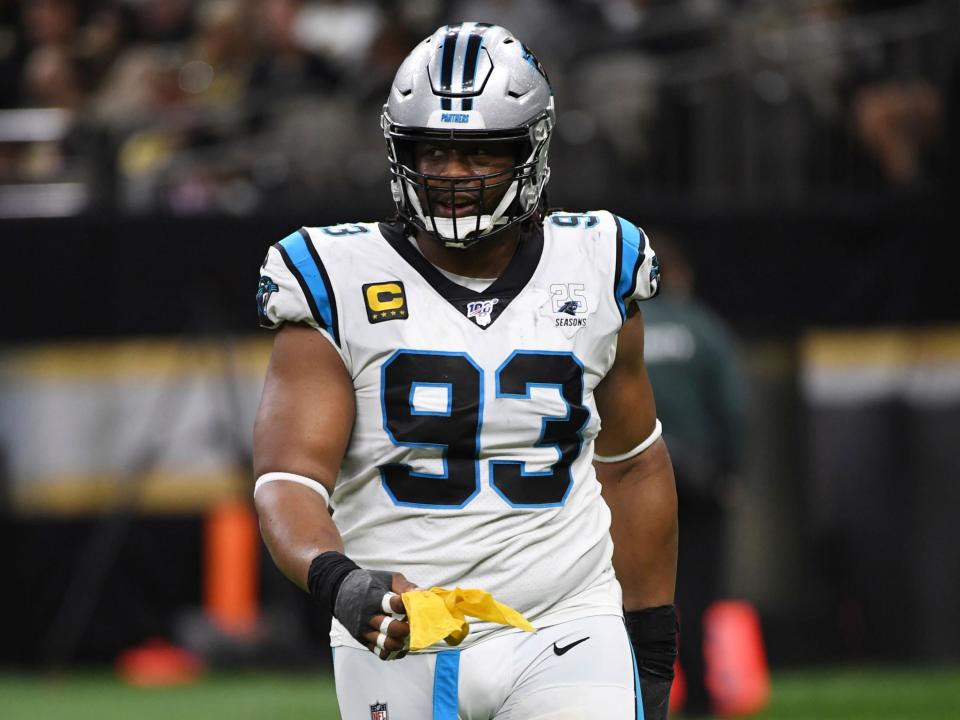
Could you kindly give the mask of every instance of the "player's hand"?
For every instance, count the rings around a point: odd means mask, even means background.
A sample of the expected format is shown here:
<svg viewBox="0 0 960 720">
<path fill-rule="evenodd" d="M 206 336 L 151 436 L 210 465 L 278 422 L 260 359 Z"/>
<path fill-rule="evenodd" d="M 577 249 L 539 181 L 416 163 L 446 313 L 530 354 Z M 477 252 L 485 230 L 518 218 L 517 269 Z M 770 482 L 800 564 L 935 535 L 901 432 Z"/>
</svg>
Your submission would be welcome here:
<svg viewBox="0 0 960 720">
<path fill-rule="evenodd" d="M 410 627 L 405 618 L 405 608 L 400 594 L 418 588 L 400 573 L 395 573 L 392 578 L 391 589 L 394 594 L 385 597 L 385 608 L 389 606 L 391 614 L 379 614 L 370 619 L 369 624 L 374 630 L 365 634 L 366 646 L 382 660 L 400 659 L 406 655 L 409 644 Z"/>
<path fill-rule="evenodd" d="M 417 586 L 407 580 L 402 574 L 379 571 L 357 570 L 350 574 L 341 586 L 336 602 L 335 616 L 357 640 L 383 660 L 397 659 L 404 656 L 409 645 L 410 626 L 405 617 L 405 610 L 400 593 L 415 590 Z"/>
</svg>

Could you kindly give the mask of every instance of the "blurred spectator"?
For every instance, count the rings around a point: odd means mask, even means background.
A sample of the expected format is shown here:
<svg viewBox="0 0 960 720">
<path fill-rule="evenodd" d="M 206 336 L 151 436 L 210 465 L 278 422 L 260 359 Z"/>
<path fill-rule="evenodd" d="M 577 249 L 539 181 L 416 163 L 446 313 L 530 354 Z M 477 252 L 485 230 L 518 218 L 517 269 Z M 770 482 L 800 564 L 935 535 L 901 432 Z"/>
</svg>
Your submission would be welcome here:
<svg viewBox="0 0 960 720">
<path fill-rule="evenodd" d="M 97 119 L 113 128 L 135 127 L 144 123 L 160 124 L 169 118 L 157 112 L 175 107 L 184 99 L 179 87 L 178 78 L 182 55 L 179 49 L 173 47 L 135 44 L 118 58 L 93 97 L 91 110 Z"/>
<path fill-rule="evenodd" d="M 199 7 L 197 21 L 197 32 L 186 52 L 188 59 L 179 70 L 178 85 L 182 91 L 200 101 L 213 104 L 226 105 L 238 103 L 245 97 L 255 51 L 251 38 L 251 24 L 246 3 L 241 0 L 206 0 Z"/>
<path fill-rule="evenodd" d="M 297 25 L 305 4 L 302 0 L 264 0 L 259 4 L 257 23 L 260 33 L 260 53 L 255 65 L 251 81 L 251 88 L 257 95 L 266 99 L 277 96 L 288 96 L 295 93 L 317 93 L 328 92 L 338 85 L 339 75 L 328 60 L 306 49 L 298 36 Z"/>
<path fill-rule="evenodd" d="M 694 274 L 678 244 L 661 232 L 653 240 L 664 271 L 661 295 L 643 306 L 645 330 L 645 360 L 657 400 L 657 412 L 673 462 L 678 488 L 680 531 L 677 600 L 681 618 L 680 650 L 679 657 L 687 682 L 686 717 L 709 715 L 712 708 L 705 684 L 703 614 L 710 604 L 722 597 L 726 532 L 725 507 L 729 500 L 731 481 L 740 466 L 743 443 L 743 420 L 745 412 L 745 386 L 734 342 L 727 325 L 693 296 Z"/>
<path fill-rule="evenodd" d="M 83 98 L 83 94 L 78 65 L 69 50 L 63 46 L 50 44 L 38 47 L 30 54 L 24 69 L 23 86 L 23 98 L 29 106 L 74 109 L 79 107 Z"/>
<path fill-rule="evenodd" d="M 72 42 L 77 26 L 78 18 L 77 3 L 73 0 L 22 0 L 23 24 L 27 40 L 32 46 L 51 45 L 67 46 Z"/>
<path fill-rule="evenodd" d="M 895 81 L 872 83 L 859 88 L 854 97 L 851 110 L 853 127 L 856 137 L 869 155 L 879 166 L 886 180 L 893 185 L 903 186 L 912 185 L 921 180 L 924 156 L 939 138 L 943 111 L 943 103 L 939 90 L 929 82 L 920 79 L 910 82 Z"/>
<path fill-rule="evenodd" d="M 192 4 L 189 0 L 140 0 L 138 10 L 140 21 L 140 31 L 144 40 L 157 43 L 183 43 L 189 39 L 193 31 L 191 8 Z"/>
<path fill-rule="evenodd" d="M 74 108 L 80 103 L 83 93 L 79 68 L 75 58 L 74 38 L 78 20 L 76 3 L 72 0 L 37 0 L 21 3 L 22 23 L 28 53 L 22 65 L 21 86 L 21 100 L 29 106 Z"/>
<path fill-rule="evenodd" d="M 95 9 L 89 19 L 79 31 L 78 38 L 78 52 L 94 85 L 104 78 L 115 61 L 122 53 L 127 46 L 137 40 L 138 18 L 132 7 L 121 0 L 116 0 Z"/>
<path fill-rule="evenodd" d="M 20 70 L 26 50 L 24 39 L 18 31 L 19 21 L 19 6 L 16 0 L 0 0 L 0 108 L 14 107 L 20 104 L 20 94 L 19 90 L 20 76 Z"/>
<path fill-rule="evenodd" d="M 951 125 L 947 67 L 956 45 L 957 4 L 926 0 L 783 0 L 771 3 L 758 0 L 473 0 L 361 0 L 0 0 L 0 108 L 35 106 L 65 109 L 106 141 L 86 144 L 87 163 L 119 171 L 101 187 L 118 189 L 120 208 L 154 210 L 169 206 L 171 193 L 192 199 L 174 205 L 216 211 L 218 190 L 196 194 L 195 187 L 234 185 L 238 175 L 256 187 L 257 201 L 244 189 L 235 208 L 255 209 L 263 201 L 303 205 L 322 192 L 329 202 L 382 184 L 384 169 L 376 119 L 397 62 L 436 22 L 473 20 L 499 23 L 531 39 L 532 48 L 551 70 L 559 105 L 552 194 L 561 199 L 574 191 L 586 203 L 618 204 L 642 192 L 650 203 L 681 197 L 750 204 L 835 196 L 835 191 L 889 192 L 906 187 L 926 189 L 953 173 L 943 151 Z M 584 174 L 597 179 L 586 190 L 577 184 Z"/>
<path fill-rule="evenodd" d="M 362 75 L 362 68 L 369 48 L 383 26 L 382 12 L 378 4 L 368 1 L 316 0 L 303 6 L 299 15 L 295 30 L 298 40 L 306 49 L 327 59 L 344 76 Z"/>
</svg>

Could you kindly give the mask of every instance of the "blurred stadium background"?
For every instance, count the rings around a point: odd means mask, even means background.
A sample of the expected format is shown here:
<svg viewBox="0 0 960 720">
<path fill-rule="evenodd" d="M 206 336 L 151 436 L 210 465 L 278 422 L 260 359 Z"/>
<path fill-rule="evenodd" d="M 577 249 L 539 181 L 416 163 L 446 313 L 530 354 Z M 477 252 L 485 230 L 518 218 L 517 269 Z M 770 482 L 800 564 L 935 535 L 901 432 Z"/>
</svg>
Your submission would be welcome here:
<svg viewBox="0 0 960 720">
<path fill-rule="evenodd" d="M 960 299 L 954 263 L 960 160 L 960 2 L 953 0 L 534 0 L 351 2 L 316 0 L 0 0 L 0 248 L 7 263 L 0 371 L 0 537 L 7 552 L 0 604 L 0 716 L 5 718 L 210 716 L 333 717 L 325 617 L 277 573 L 249 532 L 250 434 L 271 338 L 256 329 L 255 274 L 267 246 L 297 227 L 387 216 L 391 209 L 379 113 L 395 68 L 414 43 L 444 22 L 470 18 L 505 24 L 541 57 L 556 90 L 559 123 L 552 150 L 551 204 L 571 209 L 607 208 L 678 240 L 697 274 L 697 294 L 736 331 L 749 382 L 745 461 L 727 504 L 731 532 L 724 566 L 724 596 L 749 600 L 758 609 L 774 683 L 768 718 L 960 718 Z M 189 649 L 215 675 L 197 686 L 146 694 L 111 678 L 113 664 L 158 638 Z"/>
</svg>

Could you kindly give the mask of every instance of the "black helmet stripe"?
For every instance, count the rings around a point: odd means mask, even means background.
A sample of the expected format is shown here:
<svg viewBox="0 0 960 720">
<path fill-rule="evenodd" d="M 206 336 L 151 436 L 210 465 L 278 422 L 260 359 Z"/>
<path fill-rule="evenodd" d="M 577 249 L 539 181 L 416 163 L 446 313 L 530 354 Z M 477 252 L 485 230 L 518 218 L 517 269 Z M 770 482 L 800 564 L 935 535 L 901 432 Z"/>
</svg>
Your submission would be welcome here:
<svg viewBox="0 0 960 720">
<path fill-rule="evenodd" d="M 479 59 L 483 33 L 492 25 L 488 23 L 477 23 L 471 33 L 468 40 L 464 58 L 461 88 L 464 93 L 474 91 L 474 83 Z M 462 102 L 462 110 L 467 111 L 472 109 L 473 102 L 472 98 L 464 98 Z"/>
<path fill-rule="evenodd" d="M 462 26 L 461 24 L 448 26 L 445 38 L 443 44 L 440 73 L 440 85 L 441 92 L 448 93 L 451 91 L 454 65 L 454 57 L 458 39 Z M 451 101 L 449 97 L 443 97 L 441 100 L 441 108 L 445 110 L 451 110 Z"/>
</svg>

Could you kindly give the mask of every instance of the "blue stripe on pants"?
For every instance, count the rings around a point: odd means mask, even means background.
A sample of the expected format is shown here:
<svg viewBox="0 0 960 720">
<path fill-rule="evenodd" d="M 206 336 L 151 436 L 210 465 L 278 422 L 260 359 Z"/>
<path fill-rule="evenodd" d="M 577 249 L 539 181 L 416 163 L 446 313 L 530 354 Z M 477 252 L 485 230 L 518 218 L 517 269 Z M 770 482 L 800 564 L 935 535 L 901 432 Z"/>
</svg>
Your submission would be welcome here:
<svg viewBox="0 0 960 720">
<path fill-rule="evenodd" d="M 433 720 L 458 720 L 458 693 L 460 654 L 460 650 L 448 650 L 437 653 L 436 660 L 433 694 Z"/>
<path fill-rule="evenodd" d="M 633 664 L 636 707 L 636 720 L 644 720 L 644 712 L 643 708 L 641 688 L 636 657 L 631 643 L 630 650 Z"/>
</svg>

